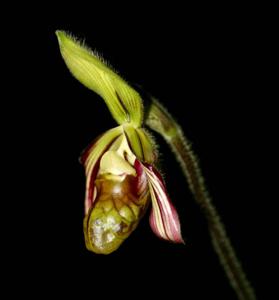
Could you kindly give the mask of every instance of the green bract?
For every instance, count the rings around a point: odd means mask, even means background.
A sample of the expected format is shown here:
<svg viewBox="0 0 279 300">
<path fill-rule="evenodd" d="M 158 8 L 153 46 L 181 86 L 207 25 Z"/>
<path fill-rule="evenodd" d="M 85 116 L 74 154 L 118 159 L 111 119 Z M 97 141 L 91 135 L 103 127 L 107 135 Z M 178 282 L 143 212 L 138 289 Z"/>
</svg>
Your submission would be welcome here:
<svg viewBox="0 0 279 300">
<path fill-rule="evenodd" d="M 140 95 L 132 88 L 117 74 L 110 69 L 94 52 L 83 46 L 75 39 L 63 31 L 55 31 L 59 42 L 60 50 L 66 64 L 73 75 L 77 79 L 84 85 L 98 94 L 104 99 L 113 117 L 119 124 L 130 123 L 136 127 L 140 127 L 143 119 L 143 110 L 142 101 Z"/>
</svg>

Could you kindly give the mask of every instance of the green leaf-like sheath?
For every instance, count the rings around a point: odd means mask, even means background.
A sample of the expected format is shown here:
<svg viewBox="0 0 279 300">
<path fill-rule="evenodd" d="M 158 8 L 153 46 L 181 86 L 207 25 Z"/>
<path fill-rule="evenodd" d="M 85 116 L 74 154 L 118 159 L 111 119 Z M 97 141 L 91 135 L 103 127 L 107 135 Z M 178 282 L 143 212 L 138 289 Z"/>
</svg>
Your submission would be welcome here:
<svg viewBox="0 0 279 300">
<path fill-rule="evenodd" d="M 118 124 L 129 123 L 135 127 L 140 127 L 143 119 L 143 107 L 140 95 L 132 88 L 117 74 L 112 70 L 93 52 L 86 47 L 82 45 L 73 37 L 63 31 L 56 31 L 61 53 L 64 60 L 72 75 L 84 85 L 98 94 L 104 99 L 112 115 Z"/>
</svg>

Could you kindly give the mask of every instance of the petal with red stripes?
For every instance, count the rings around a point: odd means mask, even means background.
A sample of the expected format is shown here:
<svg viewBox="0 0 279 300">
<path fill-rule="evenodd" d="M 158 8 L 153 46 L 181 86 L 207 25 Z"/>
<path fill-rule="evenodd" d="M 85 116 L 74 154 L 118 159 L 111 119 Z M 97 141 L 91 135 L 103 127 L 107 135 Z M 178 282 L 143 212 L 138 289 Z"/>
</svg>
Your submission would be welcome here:
<svg viewBox="0 0 279 300">
<path fill-rule="evenodd" d="M 169 198 L 162 178 L 160 174 L 150 165 L 145 165 L 144 169 L 148 177 L 150 193 L 152 202 L 152 208 L 149 221 L 150 221 L 150 225 L 154 233 L 159 237 L 166 240 L 177 243 L 184 243 L 181 233 L 180 223 L 178 214 L 175 208 Z"/>
<path fill-rule="evenodd" d="M 85 215 L 92 205 L 96 196 L 94 189 L 94 182 L 98 172 L 99 168 L 100 160 L 103 154 L 106 152 L 122 133 L 122 128 L 119 126 L 108 131 L 104 134 L 88 149 L 82 154 L 81 160 L 85 166 L 86 178 L 86 184 L 85 207 Z"/>
</svg>

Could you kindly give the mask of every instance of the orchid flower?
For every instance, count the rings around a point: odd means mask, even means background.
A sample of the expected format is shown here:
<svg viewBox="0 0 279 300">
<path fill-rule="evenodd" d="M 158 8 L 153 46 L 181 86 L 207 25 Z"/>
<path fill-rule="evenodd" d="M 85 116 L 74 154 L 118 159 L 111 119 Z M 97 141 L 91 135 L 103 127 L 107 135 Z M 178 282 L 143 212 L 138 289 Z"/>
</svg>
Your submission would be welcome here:
<svg viewBox="0 0 279 300">
<path fill-rule="evenodd" d="M 84 85 L 102 97 L 109 109 L 118 126 L 108 130 L 94 141 L 82 154 L 81 160 L 85 168 L 86 180 L 84 230 L 85 241 L 87 249 L 96 253 L 108 254 L 116 250 L 128 236 L 132 233 L 147 210 L 150 201 L 152 205 L 149 219 L 152 230 L 159 238 L 176 243 L 184 243 L 182 236 L 178 214 L 169 197 L 162 177 L 156 168 L 157 148 L 154 140 L 143 126 L 144 112 L 142 100 L 140 94 L 111 69 L 98 55 L 79 43 L 76 39 L 62 31 L 56 31 L 62 56 L 72 75 Z"/>
</svg>

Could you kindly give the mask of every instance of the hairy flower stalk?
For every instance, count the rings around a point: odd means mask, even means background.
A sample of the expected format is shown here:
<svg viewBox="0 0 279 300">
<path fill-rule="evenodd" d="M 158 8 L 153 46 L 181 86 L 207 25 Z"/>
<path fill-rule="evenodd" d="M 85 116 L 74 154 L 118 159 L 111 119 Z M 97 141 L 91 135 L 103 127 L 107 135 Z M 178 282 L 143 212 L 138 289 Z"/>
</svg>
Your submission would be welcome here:
<svg viewBox="0 0 279 300">
<path fill-rule="evenodd" d="M 178 215 L 168 196 L 163 180 L 155 166 L 157 156 L 155 144 L 150 135 L 142 128 L 143 112 L 143 107 L 140 95 L 132 88 L 118 75 L 114 72 L 94 53 L 79 43 L 75 39 L 64 32 L 56 31 L 62 56 L 71 73 L 82 83 L 87 87 L 100 95 L 106 103 L 112 115 L 119 126 L 109 130 L 100 137 L 82 154 L 81 161 L 85 165 L 86 181 L 84 231 L 85 241 L 87 249 L 95 253 L 108 254 L 116 250 L 137 226 L 140 220 L 146 211 L 150 201 L 152 205 L 150 217 L 150 224 L 153 231 L 160 238 L 177 243 L 183 243 Z"/>
<path fill-rule="evenodd" d="M 184 135 L 180 127 L 166 110 L 156 99 L 152 98 L 150 108 L 146 120 L 146 124 L 152 129 L 162 135 L 174 153 L 181 166 L 188 183 L 190 189 L 193 194 L 196 201 L 202 210 L 208 222 L 208 226 L 212 241 L 213 246 L 218 256 L 227 276 L 239 299 L 244 300 L 253 300 L 257 298 L 252 287 L 247 279 L 245 274 L 228 237 L 219 215 L 211 200 L 206 188 L 203 177 L 196 158 L 192 150 L 190 144 Z"/>
</svg>

